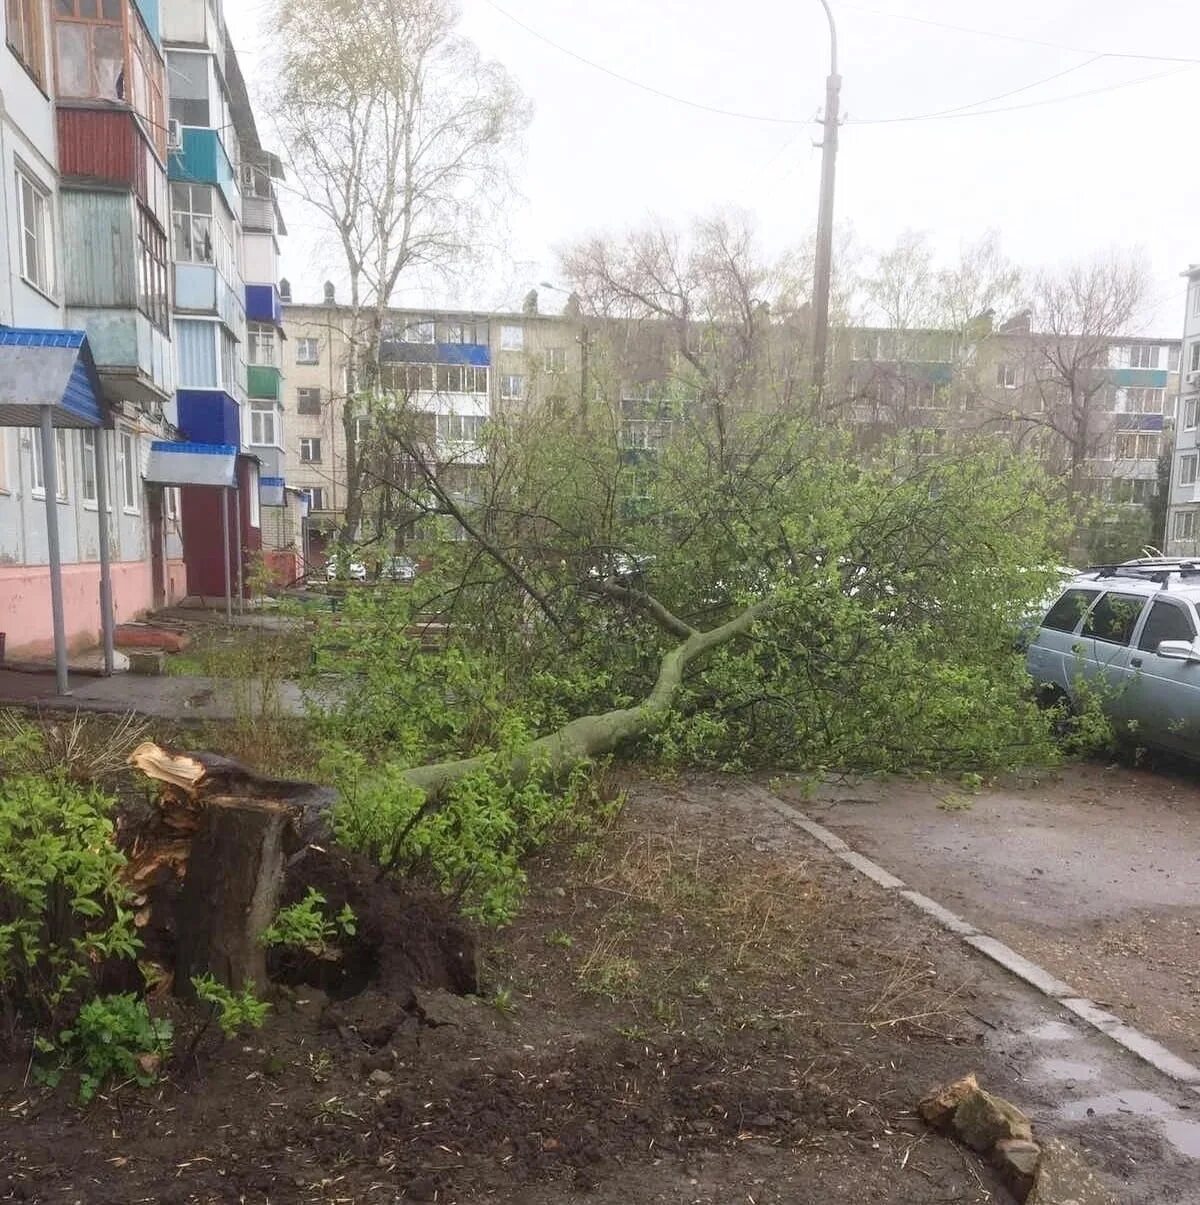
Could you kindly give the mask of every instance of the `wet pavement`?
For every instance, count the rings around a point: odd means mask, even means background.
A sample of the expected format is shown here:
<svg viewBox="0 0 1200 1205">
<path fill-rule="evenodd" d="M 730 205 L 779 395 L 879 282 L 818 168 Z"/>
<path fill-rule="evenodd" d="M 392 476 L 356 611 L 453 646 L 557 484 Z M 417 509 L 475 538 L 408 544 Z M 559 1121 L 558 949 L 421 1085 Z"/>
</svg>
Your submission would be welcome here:
<svg viewBox="0 0 1200 1205">
<path fill-rule="evenodd" d="M 1018 781 L 977 791 L 950 783 L 863 782 L 827 784 L 812 798 L 792 797 L 807 814 L 914 887 L 946 906 L 983 931 L 992 934 L 1125 1021 L 1154 1036 L 1183 1059 L 1200 1064 L 1200 771 L 1183 764 L 1154 770 L 1095 765 L 1069 767 L 1036 781 Z"/>
</svg>

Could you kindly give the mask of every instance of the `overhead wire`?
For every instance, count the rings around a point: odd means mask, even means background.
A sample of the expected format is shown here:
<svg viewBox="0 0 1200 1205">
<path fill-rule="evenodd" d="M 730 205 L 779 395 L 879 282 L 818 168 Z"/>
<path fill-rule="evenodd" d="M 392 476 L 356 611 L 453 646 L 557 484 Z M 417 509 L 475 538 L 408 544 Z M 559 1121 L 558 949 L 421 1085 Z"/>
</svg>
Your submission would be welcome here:
<svg viewBox="0 0 1200 1205">
<path fill-rule="evenodd" d="M 959 31 L 1040 45 L 1088 56 L 1085 61 L 1005 92 L 948 109 L 924 113 L 881 118 L 847 119 L 847 125 L 876 125 L 981 116 L 1025 110 L 1087 97 L 1155 81 L 1177 72 L 1161 72 L 1084 91 L 996 109 L 979 108 L 1040 86 L 1108 58 L 1145 59 L 1183 64 L 1180 70 L 1200 64 L 1200 58 L 1086 50 L 1016 35 L 996 34 L 954 26 L 945 26 Z M 714 115 L 759 123 L 795 126 L 812 124 L 816 119 L 790 117 L 731 109 L 675 94 L 604 65 L 554 40 L 492 0 L 482 0 L 490 8 L 537 40 L 566 56 L 621 83 L 670 102 Z M 908 17 L 852 5 L 843 7 L 882 16 Z M 924 24 L 939 25 L 946 24 L 918 18 L 910 18 Z"/>
</svg>

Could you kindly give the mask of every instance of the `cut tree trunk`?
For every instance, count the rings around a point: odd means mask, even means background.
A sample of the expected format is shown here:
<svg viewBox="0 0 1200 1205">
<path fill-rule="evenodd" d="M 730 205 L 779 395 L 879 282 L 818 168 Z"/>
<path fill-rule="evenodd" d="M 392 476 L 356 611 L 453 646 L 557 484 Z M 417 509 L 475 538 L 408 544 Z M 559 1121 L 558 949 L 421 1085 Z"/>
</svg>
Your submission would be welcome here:
<svg viewBox="0 0 1200 1205">
<path fill-rule="evenodd" d="M 192 977 L 209 973 L 231 988 L 263 987 L 267 981 L 266 950 L 260 938 L 278 910 L 293 814 L 284 803 L 219 796 L 207 799 L 192 841 L 183 888 L 176 901 L 175 928 L 177 939 L 174 981 L 178 995 L 193 995 Z"/>
</svg>

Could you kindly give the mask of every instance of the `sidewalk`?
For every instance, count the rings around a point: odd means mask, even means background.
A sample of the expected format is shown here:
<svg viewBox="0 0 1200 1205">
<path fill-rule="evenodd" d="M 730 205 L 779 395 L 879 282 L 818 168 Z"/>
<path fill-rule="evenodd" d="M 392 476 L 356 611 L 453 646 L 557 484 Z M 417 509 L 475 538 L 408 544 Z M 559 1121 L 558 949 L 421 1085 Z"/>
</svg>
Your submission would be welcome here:
<svg viewBox="0 0 1200 1205">
<path fill-rule="evenodd" d="M 131 711 L 149 717 L 174 720 L 230 720 L 246 715 L 261 714 L 261 686 L 256 682 L 241 682 L 203 677 L 118 675 L 108 678 L 72 674 L 70 695 L 57 695 L 53 673 L 32 673 L 0 669 L 0 705 L 59 711 L 84 711 L 119 714 Z M 279 714 L 290 717 L 302 717 L 307 714 L 304 688 L 295 681 L 282 681 L 276 687 Z"/>
</svg>

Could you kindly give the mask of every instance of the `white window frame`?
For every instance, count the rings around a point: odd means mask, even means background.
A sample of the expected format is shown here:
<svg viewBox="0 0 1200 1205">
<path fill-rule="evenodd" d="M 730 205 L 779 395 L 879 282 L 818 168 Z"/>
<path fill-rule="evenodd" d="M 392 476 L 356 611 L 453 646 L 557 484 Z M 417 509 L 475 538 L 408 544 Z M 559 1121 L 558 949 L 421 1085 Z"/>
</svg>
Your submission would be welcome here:
<svg viewBox="0 0 1200 1205">
<path fill-rule="evenodd" d="M 502 324 L 500 343 L 501 350 L 510 351 L 524 351 L 524 327 L 518 324 Z"/>
<path fill-rule="evenodd" d="M 431 319 L 415 319 L 406 323 L 403 332 L 403 343 L 434 344 L 436 340 L 436 323 Z"/>
<path fill-rule="evenodd" d="M 296 406 L 297 414 L 307 417 L 320 417 L 323 401 L 322 390 L 320 386 L 303 386 L 296 389 Z M 316 409 L 306 406 L 302 408 L 301 399 L 301 394 L 308 395 L 316 394 Z"/>
<path fill-rule="evenodd" d="M 1129 364 L 1132 369 L 1149 369 L 1154 370 L 1158 369 L 1161 349 L 1159 345 L 1145 344 L 1138 344 L 1129 346 Z M 1150 362 L 1138 362 L 1146 359 Z"/>
<path fill-rule="evenodd" d="M 1196 430 L 1200 416 L 1200 398 L 1191 397 L 1185 400 L 1183 414 L 1182 430 L 1187 431 Z"/>
<path fill-rule="evenodd" d="M 1125 413 L 1131 413 L 1160 415 L 1164 413 L 1165 401 L 1165 389 L 1160 387 L 1148 387 L 1132 386 L 1125 389 Z"/>
<path fill-rule="evenodd" d="M 56 469 L 56 499 L 63 504 L 69 501 L 70 460 L 66 429 L 56 427 L 54 431 L 55 441 Z M 30 442 L 31 454 L 31 491 L 34 497 L 45 499 L 45 485 L 42 460 L 42 432 L 40 427 L 29 428 L 33 434 Z"/>
<path fill-rule="evenodd" d="M 0 427 L 0 494 L 10 494 L 9 482 L 7 429 Z"/>
<path fill-rule="evenodd" d="M 249 408 L 250 420 L 250 435 L 249 442 L 251 446 L 278 447 L 279 431 L 278 417 L 274 403 L 261 404 L 252 402 Z"/>
<path fill-rule="evenodd" d="M 1194 540 L 1196 536 L 1196 517 L 1199 512 L 1194 509 L 1176 511 L 1173 525 L 1172 538 L 1176 540 Z"/>
<path fill-rule="evenodd" d="M 164 488 L 164 512 L 166 520 L 172 523 L 177 523 L 180 517 L 180 492 L 178 487 L 170 486 Z"/>
<path fill-rule="evenodd" d="M 500 373 L 500 398 L 507 400 L 523 400 L 525 396 L 525 378 L 522 374 Z"/>
<path fill-rule="evenodd" d="M 296 363 L 302 365 L 318 365 L 320 361 L 320 341 L 318 337 L 304 336 L 296 338 Z M 308 352 L 311 347 L 311 354 Z"/>
<path fill-rule="evenodd" d="M 1004 363 L 997 363 L 997 385 L 1001 388 L 1007 390 L 1015 390 L 1017 386 L 1017 369 L 1015 365 Z"/>
<path fill-rule="evenodd" d="M 99 509 L 97 463 L 98 447 L 96 429 L 83 429 L 80 434 L 81 472 L 81 501 L 86 509 Z M 89 487 L 89 464 L 91 470 Z"/>
<path fill-rule="evenodd" d="M 1200 372 L 1200 339 L 1192 341 L 1189 345 L 1188 360 L 1188 372 L 1193 373 Z"/>
<path fill-rule="evenodd" d="M 53 298 L 55 286 L 52 202 L 52 193 L 35 174 L 18 162 L 15 167 L 18 235 L 20 246 L 20 275 L 25 282 L 47 297 Z M 32 237 L 35 263 L 29 264 L 29 241 Z M 28 198 L 33 198 L 35 213 L 28 213 Z"/>
<path fill-rule="evenodd" d="M 558 347 L 544 349 L 544 368 L 547 373 L 562 373 L 566 371 L 566 349 Z"/>
<path fill-rule="evenodd" d="M 247 363 L 255 366 L 278 367 L 278 347 L 275 330 L 268 325 L 259 323 L 247 323 Z"/>
<path fill-rule="evenodd" d="M 118 438 L 118 475 L 121 483 L 122 507 L 124 513 L 131 515 L 140 514 L 140 499 L 137 487 L 138 469 L 136 440 L 131 432 L 121 431 Z"/>
<path fill-rule="evenodd" d="M 252 463 L 248 466 L 247 481 L 248 521 L 250 527 L 261 529 L 261 499 L 260 492 L 261 486 L 259 468 L 257 464 Z"/>
<path fill-rule="evenodd" d="M 299 455 L 301 464 L 321 464 L 321 436 L 302 436 L 299 440 Z M 316 456 L 312 454 L 315 448 Z"/>
<path fill-rule="evenodd" d="M 1192 285 L 1191 292 L 1192 303 L 1191 308 L 1191 312 L 1193 316 L 1200 316 L 1200 283 Z"/>
<path fill-rule="evenodd" d="M 1180 456 L 1180 469 L 1179 484 L 1185 486 L 1195 486 L 1197 479 L 1197 453 L 1191 453 Z"/>
<path fill-rule="evenodd" d="M 325 486 L 306 486 L 301 488 L 307 494 L 309 501 L 309 507 L 310 511 L 317 510 L 325 510 Z"/>
</svg>

